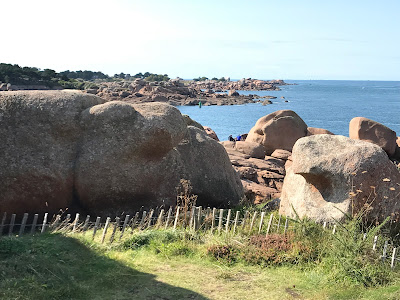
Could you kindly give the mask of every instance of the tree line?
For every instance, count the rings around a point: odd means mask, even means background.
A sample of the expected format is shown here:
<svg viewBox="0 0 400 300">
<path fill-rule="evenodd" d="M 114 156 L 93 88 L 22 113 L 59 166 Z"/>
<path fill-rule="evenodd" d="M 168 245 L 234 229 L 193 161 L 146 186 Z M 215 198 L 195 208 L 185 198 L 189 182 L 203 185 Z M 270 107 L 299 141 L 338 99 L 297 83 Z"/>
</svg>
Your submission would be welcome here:
<svg viewBox="0 0 400 300">
<path fill-rule="evenodd" d="M 83 81 L 88 81 L 90 82 L 98 80 L 106 81 L 121 80 L 121 79 L 128 80 L 132 80 L 136 78 L 140 78 L 149 81 L 166 81 L 170 79 L 168 75 L 155 74 L 148 72 L 142 73 L 138 73 L 132 76 L 124 73 L 116 74 L 112 77 L 99 71 L 95 72 L 87 70 L 83 71 L 73 71 L 67 70 L 59 73 L 51 69 L 42 69 L 34 67 L 20 67 L 19 65 L 15 64 L 0 63 L 0 82 L 13 84 L 16 85 L 43 85 L 51 87 L 60 86 L 64 88 L 69 88 L 84 89 L 89 85 Z"/>
</svg>

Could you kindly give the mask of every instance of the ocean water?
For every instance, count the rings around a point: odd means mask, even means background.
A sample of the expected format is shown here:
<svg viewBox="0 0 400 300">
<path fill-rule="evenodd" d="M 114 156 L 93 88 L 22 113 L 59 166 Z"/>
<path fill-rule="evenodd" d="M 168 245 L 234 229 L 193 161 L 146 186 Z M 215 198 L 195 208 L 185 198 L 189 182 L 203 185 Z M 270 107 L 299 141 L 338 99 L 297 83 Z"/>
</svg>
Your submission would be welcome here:
<svg viewBox="0 0 400 300">
<path fill-rule="evenodd" d="M 211 127 L 217 134 L 220 140 L 227 140 L 229 135 L 236 136 L 243 133 L 247 133 L 254 125 L 259 118 L 275 111 L 283 109 L 289 109 L 295 111 L 306 123 L 310 127 L 326 128 L 336 134 L 348 136 L 348 129 L 350 120 L 355 117 L 365 117 L 381 123 L 395 131 L 400 135 L 400 81 L 363 81 L 293 80 L 287 80 L 288 83 L 296 83 L 297 85 L 282 86 L 280 91 L 238 91 L 242 94 L 256 94 L 261 96 L 268 95 L 279 97 L 272 100 L 273 104 L 264 106 L 260 103 L 254 103 L 242 105 L 220 106 L 177 106 L 181 113 L 186 114 L 203 125 Z M 281 99 L 282 95 L 286 99 Z"/>
</svg>

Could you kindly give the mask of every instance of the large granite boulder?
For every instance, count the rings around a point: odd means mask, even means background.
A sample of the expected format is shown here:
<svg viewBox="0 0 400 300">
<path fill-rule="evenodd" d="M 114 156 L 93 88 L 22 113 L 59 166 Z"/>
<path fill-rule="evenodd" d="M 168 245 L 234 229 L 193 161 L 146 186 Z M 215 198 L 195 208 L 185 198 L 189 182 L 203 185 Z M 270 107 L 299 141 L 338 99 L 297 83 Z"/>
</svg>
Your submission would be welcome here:
<svg viewBox="0 0 400 300">
<path fill-rule="evenodd" d="M 259 143 L 264 146 L 267 155 L 271 155 L 276 149 L 281 149 L 291 151 L 294 144 L 298 139 L 307 135 L 307 126 L 303 120 L 293 111 L 289 110 L 280 110 L 263 117 L 258 120 L 255 125 L 250 131 L 246 140 L 246 141 Z"/>
<path fill-rule="evenodd" d="M 241 199 L 244 195 L 244 191 L 239 176 L 233 168 L 231 162 L 227 153 L 222 145 L 207 135 L 204 131 L 195 127 L 189 126 L 185 139 L 180 142 L 176 149 L 177 156 L 181 165 L 177 167 L 178 172 L 181 169 L 180 177 L 190 180 L 193 186 L 193 193 L 199 196 L 196 204 L 204 206 L 226 206 L 238 204 Z"/>
<path fill-rule="evenodd" d="M 46 211 L 54 212 L 60 209 L 70 208 L 74 199 L 74 171 L 80 138 L 82 131 L 79 121 L 81 113 L 85 109 L 104 102 L 100 97 L 76 91 L 17 91 L 13 92 L 0 92 L 0 151 L 1 155 L 0 166 L 0 211 L 19 214 L 27 212 L 41 213 Z"/>
<path fill-rule="evenodd" d="M 326 221 L 330 222 L 344 219 L 346 214 L 353 215 L 365 210 L 368 212 L 367 218 L 371 221 L 382 221 L 386 216 L 391 216 L 397 221 L 400 216 L 400 173 L 381 148 L 374 144 L 341 136 L 325 135 L 316 135 L 299 139 L 294 146 L 292 154 L 293 163 L 287 170 L 287 174 L 284 180 L 281 198 L 280 213 L 294 218 L 297 214 L 301 217 L 306 216 L 321 222 Z"/>
<path fill-rule="evenodd" d="M 351 120 L 349 126 L 349 138 L 367 141 L 375 144 L 379 146 L 387 152 L 390 157 L 394 156 L 396 148 L 396 132 L 387 127 L 382 124 L 372 120 L 362 117 L 356 117 Z"/>
<path fill-rule="evenodd" d="M 148 209 L 163 205 L 169 206 L 176 204 L 177 188 L 182 178 L 190 180 L 193 186 L 193 193 L 199 195 L 197 205 L 221 206 L 238 203 L 243 194 L 243 188 L 236 172 L 232 167 L 227 154 L 222 145 L 207 136 L 205 131 L 187 125 L 184 118 L 176 108 L 164 103 L 133 104 L 116 101 L 107 102 L 96 96 L 81 92 L 52 91 L 48 92 L 0 92 L 0 131 L 2 159 L 0 163 L 0 210 L 10 213 L 54 213 L 61 209 L 85 210 L 92 215 L 111 215 L 123 213 L 133 213 L 142 208 Z"/>
<path fill-rule="evenodd" d="M 265 156 L 265 150 L 263 146 L 257 143 L 247 141 L 236 141 L 234 144 L 236 150 L 245 154 L 249 155 L 249 156 L 254 158 L 263 159 Z"/>
<path fill-rule="evenodd" d="M 164 205 L 173 205 L 176 201 L 176 188 L 182 178 L 190 180 L 193 186 L 193 193 L 198 195 L 198 205 L 223 205 L 229 202 L 237 204 L 244 193 L 237 175 L 232 168 L 225 150 L 219 143 L 208 137 L 205 131 L 192 126 L 187 127 L 185 119 L 176 108 L 163 103 L 133 104 L 115 101 L 92 107 L 83 112 L 82 119 L 85 128 L 76 168 L 76 191 L 82 205 L 90 211 L 99 214 L 127 212 L 133 212 L 143 207 L 149 208 Z"/>
</svg>

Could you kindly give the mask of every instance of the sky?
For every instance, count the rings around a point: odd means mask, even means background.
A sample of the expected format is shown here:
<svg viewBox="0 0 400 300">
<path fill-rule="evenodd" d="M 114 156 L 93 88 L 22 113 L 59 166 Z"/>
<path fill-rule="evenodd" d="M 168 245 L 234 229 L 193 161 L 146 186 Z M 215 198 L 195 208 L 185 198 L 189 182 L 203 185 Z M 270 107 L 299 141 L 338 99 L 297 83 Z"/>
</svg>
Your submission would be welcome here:
<svg viewBox="0 0 400 300">
<path fill-rule="evenodd" d="M 345 0 L 318 1 L 304 0 L 244 1 L 228 0 L 199 1 L 187 0 L 94 0 L 13 0 L 1 2 L 0 26 L 3 30 L 0 46 L 0 62 L 33 67 L 54 69 L 58 72 L 66 70 L 82 70 L 101 71 L 110 75 L 121 72 L 133 75 L 139 72 L 148 72 L 189 79 L 201 76 L 217 77 L 273 79 L 360 80 L 400 80 L 400 0 Z"/>
</svg>

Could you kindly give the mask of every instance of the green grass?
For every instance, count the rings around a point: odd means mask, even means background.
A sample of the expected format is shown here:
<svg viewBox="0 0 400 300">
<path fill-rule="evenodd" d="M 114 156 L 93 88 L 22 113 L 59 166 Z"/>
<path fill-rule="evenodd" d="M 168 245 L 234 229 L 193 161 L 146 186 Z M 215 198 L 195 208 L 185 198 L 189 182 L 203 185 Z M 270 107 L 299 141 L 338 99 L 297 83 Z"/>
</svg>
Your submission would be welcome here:
<svg viewBox="0 0 400 300">
<path fill-rule="evenodd" d="M 337 264 L 328 259 L 325 264 L 304 262 L 299 264 L 287 263 L 258 266 L 239 259 L 233 263 L 223 259 L 217 260 L 206 251 L 213 245 L 234 245 L 239 248 L 246 243 L 246 237 L 216 236 L 179 231 L 161 231 L 151 230 L 125 236 L 122 242 L 116 241 L 111 245 L 107 243 L 101 244 L 99 235 L 93 242 L 90 234 L 63 234 L 57 233 L 15 238 L 4 237 L 0 239 L 0 299 L 400 299 L 400 281 L 396 279 L 398 272 L 391 272 L 391 277 L 386 283 L 367 288 L 360 282 L 353 280 L 345 280 L 346 276 Z M 333 277 L 328 268 L 341 272 L 342 277 Z"/>
</svg>

